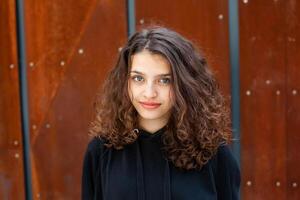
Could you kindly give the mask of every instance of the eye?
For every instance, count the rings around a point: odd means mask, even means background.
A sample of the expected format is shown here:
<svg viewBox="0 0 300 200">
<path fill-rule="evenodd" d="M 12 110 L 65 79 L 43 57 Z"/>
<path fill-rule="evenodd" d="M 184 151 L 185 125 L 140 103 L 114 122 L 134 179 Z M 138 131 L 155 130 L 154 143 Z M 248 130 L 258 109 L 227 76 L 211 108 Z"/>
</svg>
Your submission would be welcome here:
<svg viewBox="0 0 300 200">
<path fill-rule="evenodd" d="M 161 78 L 160 80 L 159 78 L 159 83 L 165 85 L 170 84 L 171 80 L 170 78 Z"/>
<path fill-rule="evenodd" d="M 141 76 L 136 75 L 138 76 L 133 76 L 132 79 L 133 80 L 136 82 L 141 82 L 145 79 Z"/>
</svg>

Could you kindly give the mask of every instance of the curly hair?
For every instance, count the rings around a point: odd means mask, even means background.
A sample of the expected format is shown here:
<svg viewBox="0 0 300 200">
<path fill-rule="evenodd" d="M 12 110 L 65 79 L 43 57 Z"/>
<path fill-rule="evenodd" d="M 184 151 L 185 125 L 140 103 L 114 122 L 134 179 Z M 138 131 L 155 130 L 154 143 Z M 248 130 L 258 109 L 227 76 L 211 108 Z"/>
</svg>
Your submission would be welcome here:
<svg viewBox="0 0 300 200">
<path fill-rule="evenodd" d="M 115 67 L 109 72 L 108 76 L 96 97 L 95 105 L 95 117 L 91 123 L 89 131 L 92 136 L 96 136 L 105 140 L 105 146 L 109 148 L 122 149 L 127 145 L 136 141 L 138 137 L 137 132 L 133 130 L 138 127 L 138 114 L 130 100 L 127 88 L 132 56 L 144 50 L 163 56 L 169 62 L 173 79 L 172 86 L 175 100 L 171 115 L 166 126 L 166 130 L 162 136 L 163 147 L 162 148 L 168 160 L 172 162 L 176 167 L 187 170 L 196 169 L 200 169 L 216 154 L 217 150 L 220 145 L 229 143 L 231 139 L 231 131 L 230 111 L 223 96 L 219 90 L 219 86 L 208 66 L 207 61 L 191 42 L 176 32 L 167 28 L 157 26 L 142 29 L 131 36 L 126 44 L 122 49 L 120 53 Z"/>
</svg>

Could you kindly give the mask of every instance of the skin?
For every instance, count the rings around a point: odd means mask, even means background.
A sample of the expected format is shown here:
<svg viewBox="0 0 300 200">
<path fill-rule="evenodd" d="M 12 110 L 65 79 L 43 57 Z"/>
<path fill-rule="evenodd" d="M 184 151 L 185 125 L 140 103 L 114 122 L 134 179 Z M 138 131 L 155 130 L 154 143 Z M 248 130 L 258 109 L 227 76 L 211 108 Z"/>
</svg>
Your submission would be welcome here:
<svg viewBox="0 0 300 200">
<path fill-rule="evenodd" d="M 173 104 L 172 77 L 171 72 L 170 65 L 166 59 L 162 56 L 158 54 L 153 54 L 146 50 L 145 50 L 132 56 L 132 63 L 130 71 L 130 77 L 128 81 L 128 92 L 131 101 L 138 113 L 139 127 L 151 133 L 155 132 L 161 128 L 166 125 L 170 117 L 171 111 Z M 152 109 L 146 108 L 142 106 L 141 102 L 151 102 L 158 103 L 159 107 Z"/>
</svg>

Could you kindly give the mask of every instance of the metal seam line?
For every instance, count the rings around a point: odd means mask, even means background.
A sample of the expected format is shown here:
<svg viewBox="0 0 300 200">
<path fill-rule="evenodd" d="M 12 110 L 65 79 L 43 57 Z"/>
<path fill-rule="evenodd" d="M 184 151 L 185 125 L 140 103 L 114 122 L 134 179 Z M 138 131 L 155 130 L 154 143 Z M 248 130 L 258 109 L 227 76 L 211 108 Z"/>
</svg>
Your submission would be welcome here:
<svg viewBox="0 0 300 200">
<path fill-rule="evenodd" d="M 127 0 L 127 12 L 128 26 L 127 24 L 128 28 L 128 37 L 130 37 L 133 33 L 134 35 L 135 29 L 135 0 Z"/>
<path fill-rule="evenodd" d="M 240 85 L 239 72 L 239 32 L 238 9 L 238 0 L 229 0 L 229 35 L 230 55 L 231 77 L 231 84 L 232 108 L 231 106 L 232 112 L 232 121 L 233 135 L 234 139 L 233 146 L 233 152 L 235 156 L 238 161 L 239 166 L 241 165 L 240 162 L 240 94 L 239 90 Z"/>
<path fill-rule="evenodd" d="M 30 150 L 30 141 L 29 122 L 28 99 L 27 94 L 28 96 L 27 87 L 27 75 L 26 56 L 25 39 L 24 8 L 24 4 L 23 0 L 16 0 L 16 12 L 17 46 L 19 73 L 20 100 L 22 135 L 23 148 L 24 168 L 24 176 L 25 192 L 26 200 L 32 200 L 32 190 L 31 185 L 32 187 L 31 173 Z"/>
</svg>

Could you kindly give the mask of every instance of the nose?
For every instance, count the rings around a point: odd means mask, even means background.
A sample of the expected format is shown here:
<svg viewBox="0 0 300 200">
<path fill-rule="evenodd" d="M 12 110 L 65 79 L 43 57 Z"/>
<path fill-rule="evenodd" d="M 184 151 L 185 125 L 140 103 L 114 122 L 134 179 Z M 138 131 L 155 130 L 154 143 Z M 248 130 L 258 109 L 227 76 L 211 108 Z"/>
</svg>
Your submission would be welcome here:
<svg viewBox="0 0 300 200">
<path fill-rule="evenodd" d="M 150 83 L 146 85 L 145 88 L 144 93 L 144 97 L 149 98 L 153 98 L 157 96 L 157 92 L 154 84 Z"/>
</svg>

